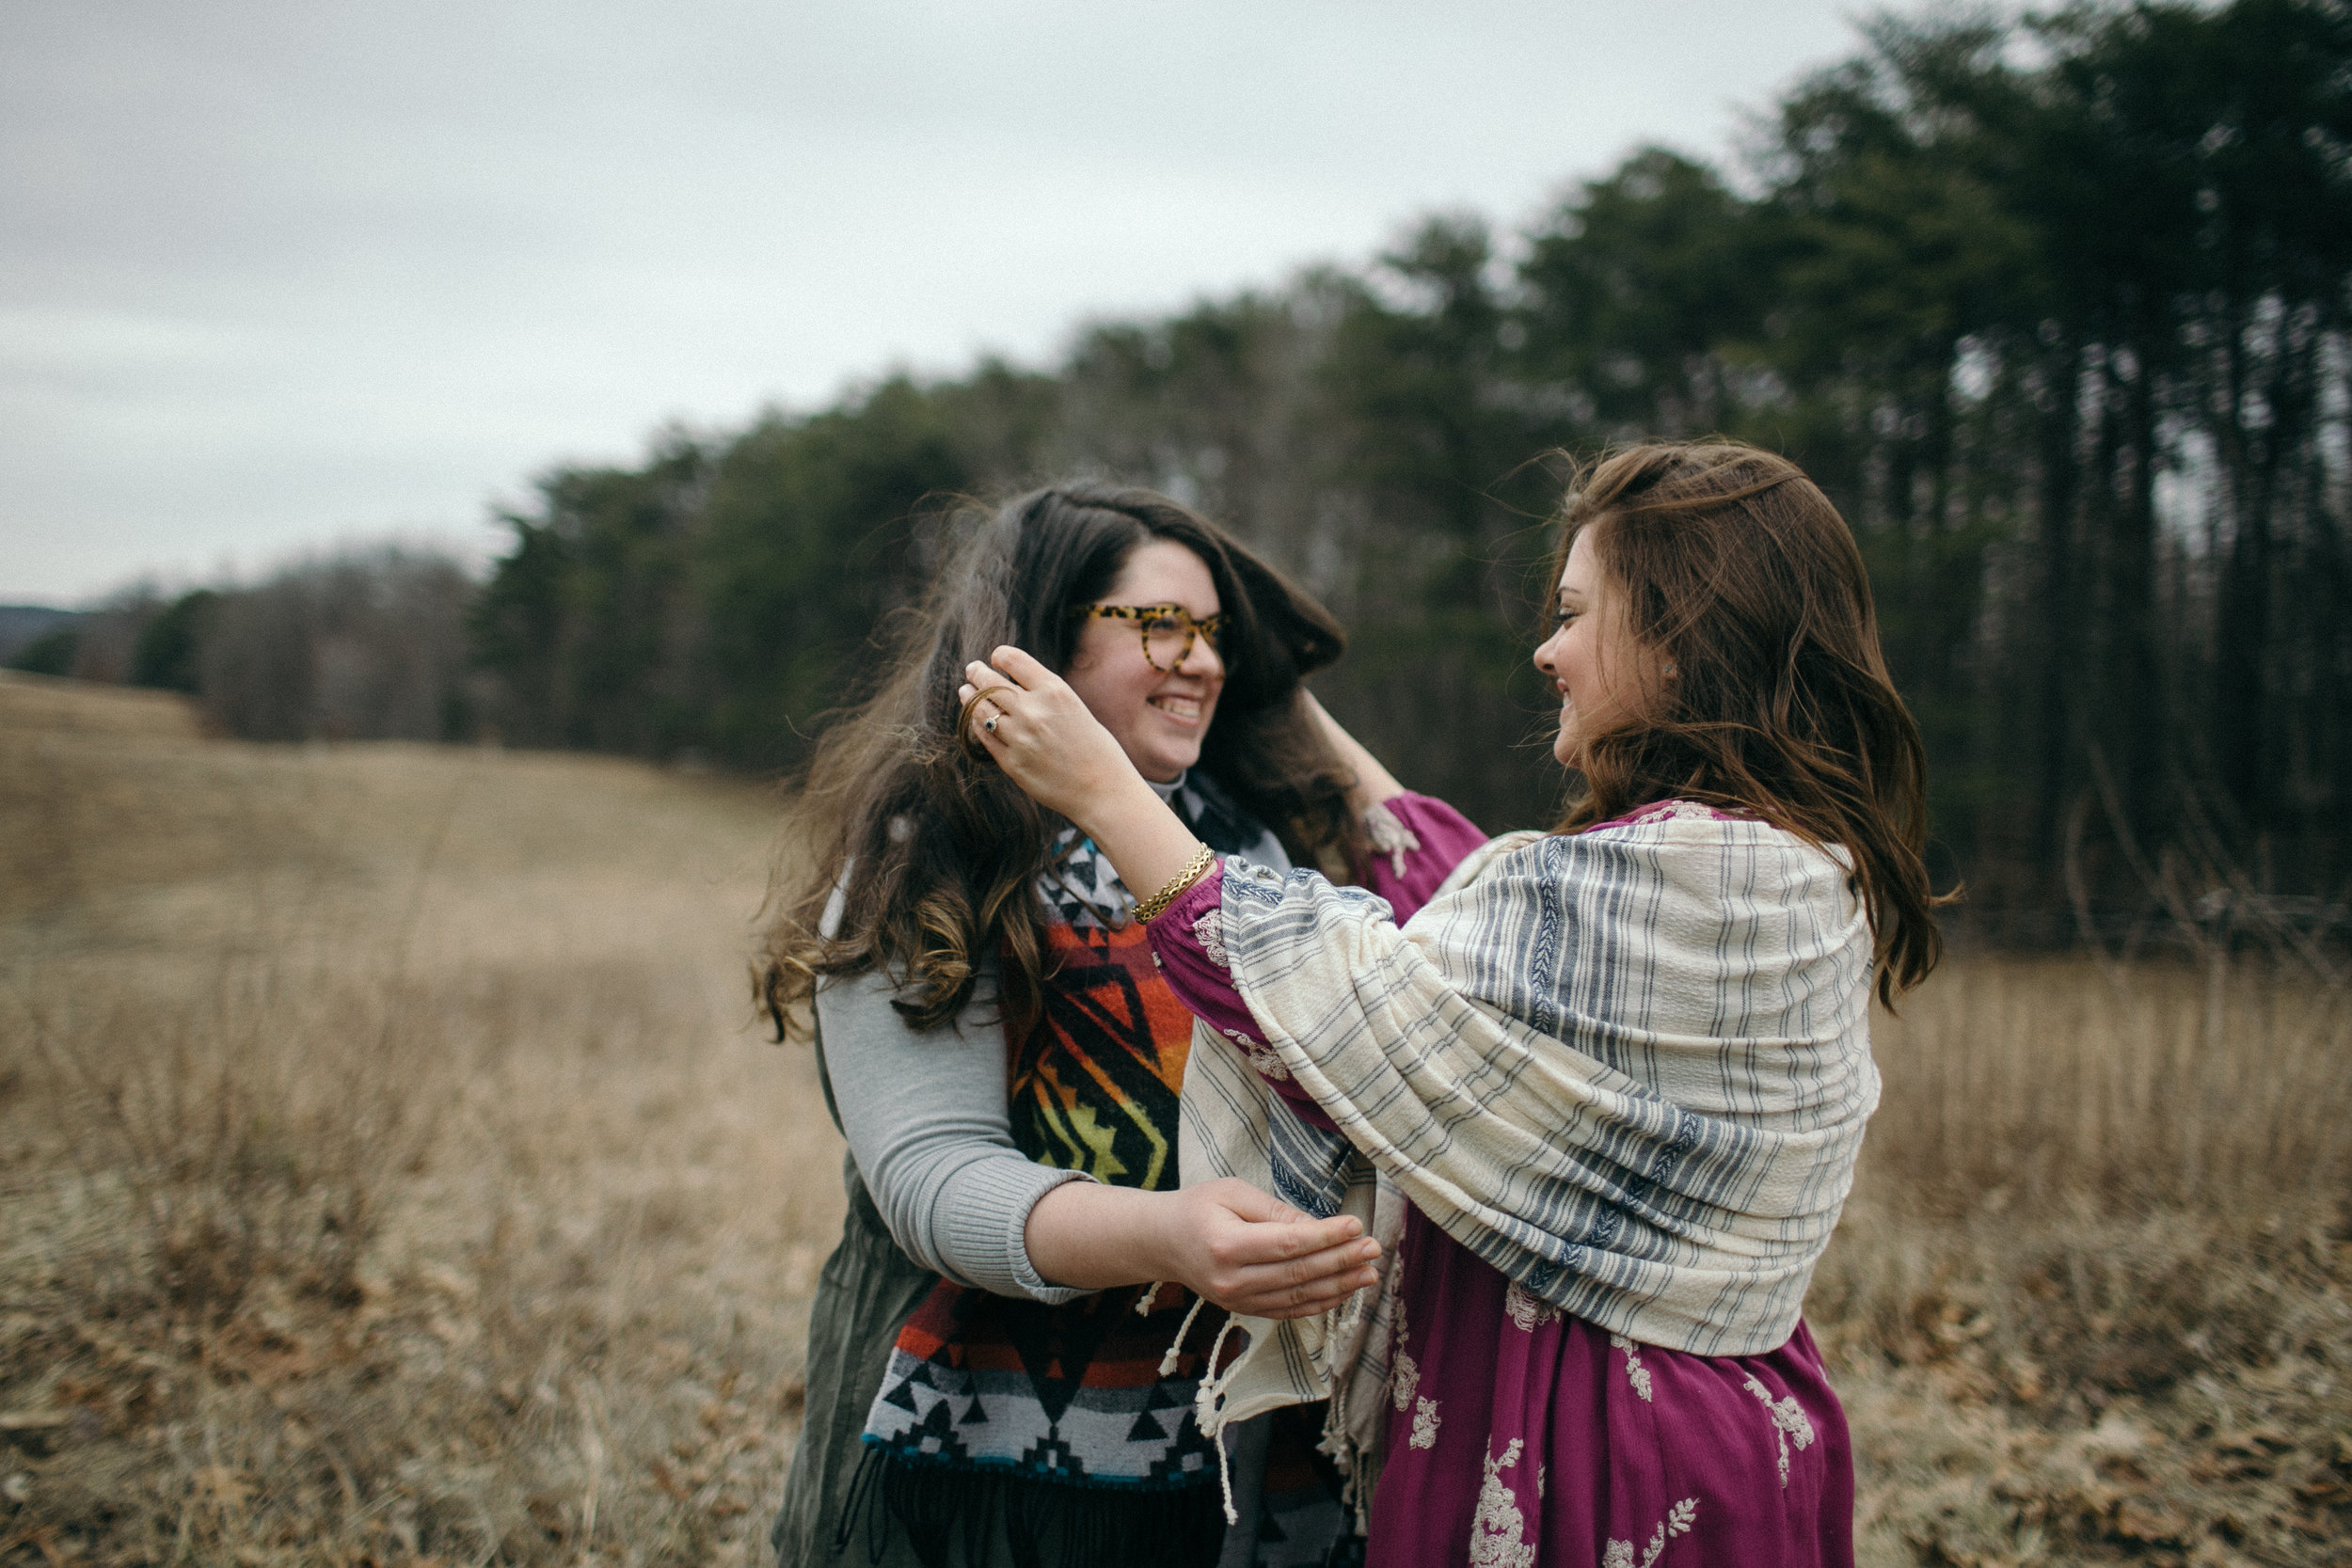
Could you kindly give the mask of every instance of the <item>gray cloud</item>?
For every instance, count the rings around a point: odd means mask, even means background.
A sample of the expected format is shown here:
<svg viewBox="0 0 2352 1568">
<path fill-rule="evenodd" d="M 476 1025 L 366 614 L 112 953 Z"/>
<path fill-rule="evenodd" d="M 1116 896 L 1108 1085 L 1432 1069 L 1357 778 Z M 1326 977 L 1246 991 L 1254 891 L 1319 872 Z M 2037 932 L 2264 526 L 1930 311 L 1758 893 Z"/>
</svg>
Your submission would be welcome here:
<svg viewBox="0 0 2352 1568">
<path fill-rule="evenodd" d="M 1463 205 L 1515 221 L 1642 139 L 1719 152 L 1740 108 L 1851 42 L 1826 3 L 1762 8 L 1705 0 L 1632 8 L 1518 2 L 1452 8 L 1374 0 L 1207 0 L 1199 4 L 623 5 L 116 0 L 31 1 L 0 11 L 0 597 L 76 598 L 145 569 L 199 574 L 332 537 L 405 529 L 487 546 L 483 506 L 553 460 L 628 457 L 660 420 L 736 421 L 769 401 L 806 406 L 896 362 L 950 371 L 984 348 L 1041 359 L 1087 315 L 1168 308 L 1317 260 L 1362 257 L 1420 211 Z"/>
</svg>

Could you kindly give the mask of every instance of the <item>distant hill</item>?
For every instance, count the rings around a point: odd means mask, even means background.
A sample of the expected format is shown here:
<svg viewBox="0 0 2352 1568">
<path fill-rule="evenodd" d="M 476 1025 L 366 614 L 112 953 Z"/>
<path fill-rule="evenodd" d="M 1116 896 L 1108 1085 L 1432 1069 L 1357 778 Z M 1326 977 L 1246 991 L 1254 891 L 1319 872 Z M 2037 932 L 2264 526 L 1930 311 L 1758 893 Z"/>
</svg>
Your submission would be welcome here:
<svg viewBox="0 0 2352 1568">
<path fill-rule="evenodd" d="M 17 736 L 105 736 L 159 743 L 194 742 L 206 733 L 195 702 L 183 694 L 120 687 L 107 684 L 0 670 L 0 728 Z M 0 782 L 0 804 L 9 801 L 7 784 Z"/>
<path fill-rule="evenodd" d="M 38 639 L 53 630 L 77 623 L 84 618 L 81 612 L 47 607 L 24 605 L 0 605 L 0 663 L 5 663 Z"/>
</svg>

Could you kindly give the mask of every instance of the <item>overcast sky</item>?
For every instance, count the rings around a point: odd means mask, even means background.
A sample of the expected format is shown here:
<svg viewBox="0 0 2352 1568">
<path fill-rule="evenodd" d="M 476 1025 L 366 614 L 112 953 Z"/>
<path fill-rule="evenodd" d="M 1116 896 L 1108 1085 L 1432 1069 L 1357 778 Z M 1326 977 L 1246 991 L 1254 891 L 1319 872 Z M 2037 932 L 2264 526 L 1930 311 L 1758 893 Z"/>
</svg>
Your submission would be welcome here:
<svg viewBox="0 0 2352 1568">
<path fill-rule="evenodd" d="M 1516 227 L 1645 140 L 1718 157 L 1780 87 L 1852 49 L 1854 6 L 1820 0 L 1403 4 L 1383 0 L 1204 0 L 1169 4 L 696 0 L 659 7 L 609 0 L 0 0 L 0 601 L 76 603 L 147 573 L 172 584 L 262 568 L 303 547 L 399 533 L 490 553 L 486 508 L 558 460 L 632 461 L 663 421 L 731 427 L 770 403 L 806 409 L 894 365 L 948 373 L 988 350 L 1043 364 L 1087 317 L 1167 310 L 1319 261 L 1360 261 L 1420 213 L 1465 206 Z"/>
</svg>

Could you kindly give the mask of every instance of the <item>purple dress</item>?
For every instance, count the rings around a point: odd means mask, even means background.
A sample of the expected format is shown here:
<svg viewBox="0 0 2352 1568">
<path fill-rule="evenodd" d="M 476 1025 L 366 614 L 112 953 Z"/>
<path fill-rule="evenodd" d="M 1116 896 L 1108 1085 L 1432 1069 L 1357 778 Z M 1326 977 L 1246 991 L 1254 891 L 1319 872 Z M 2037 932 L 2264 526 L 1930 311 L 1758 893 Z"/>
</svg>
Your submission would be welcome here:
<svg viewBox="0 0 2352 1568">
<path fill-rule="evenodd" d="M 1711 1357 L 1641 1344 L 1542 1304 L 1410 1207 L 1392 1267 L 1402 1269 L 1385 1461 L 1372 1512 L 1367 1561 L 1374 1568 L 1681 1568 L 1737 1562 L 1744 1568 L 1851 1568 L 1853 1479 L 1847 1426 L 1812 1338 L 1802 1323 L 1782 1347 L 1763 1355 Z M 1254 1020 L 1225 970 L 1209 959 L 1192 929 L 1221 900 L 1222 865 L 1149 926 L 1150 941 L 1174 990 L 1203 1022 L 1245 1049 L 1256 1043 Z M 1375 859 L 1366 884 L 1406 922 L 1485 834 L 1441 800 L 1406 794 L 1387 803 L 1422 847 Z M 1266 1080 L 1301 1116 L 1327 1129 L 1333 1121 L 1293 1080 Z M 1620 823 L 1709 809 L 1670 800 L 1644 808 Z"/>
</svg>

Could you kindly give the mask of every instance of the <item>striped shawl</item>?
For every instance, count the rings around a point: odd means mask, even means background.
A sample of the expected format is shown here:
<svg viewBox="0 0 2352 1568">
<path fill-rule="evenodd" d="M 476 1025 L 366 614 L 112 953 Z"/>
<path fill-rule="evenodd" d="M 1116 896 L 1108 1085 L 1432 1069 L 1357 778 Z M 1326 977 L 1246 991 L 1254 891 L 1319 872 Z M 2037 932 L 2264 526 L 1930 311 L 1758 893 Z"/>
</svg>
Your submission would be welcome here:
<svg viewBox="0 0 2352 1568">
<path fill-rule="evenodd" d="M 1354 1212 L 1392 1246 L 1405 1200 L 1541 1301 L 1638 1341 L 1711 1356 L 1773 1351 L 1794 1331 L 1806 1284 L 1841 1209 L 1879 1084 L 1867 1039 L 1872 935 L 1840 861 L 1772 826 L 1682 808 L 1571 835 L 1512 834 L 1473 852 L 1403 930 L 1375 895 L 1229 861 L 1220 908 L 1222 955 L 1263 1035 L 1250 1055 L 1288 1072 L 1338 1123 L 1338 1135 L 1306 1125 L 1215 1035 L 1197 1040 L 1182 1099 L 1181 1161 L 1188 1181 L 1234 1174 L 1311 1212 Z M 1200 1398 L 1204 1431 L 1277 1405 L 1332 1396 L 1336 1451 L 1375 1449 L 1395 1269 L 1385 1286 L 1324 1317 L 1281 1324 L 1248 1319 L 1248 1349 Z"/>
</svg>

